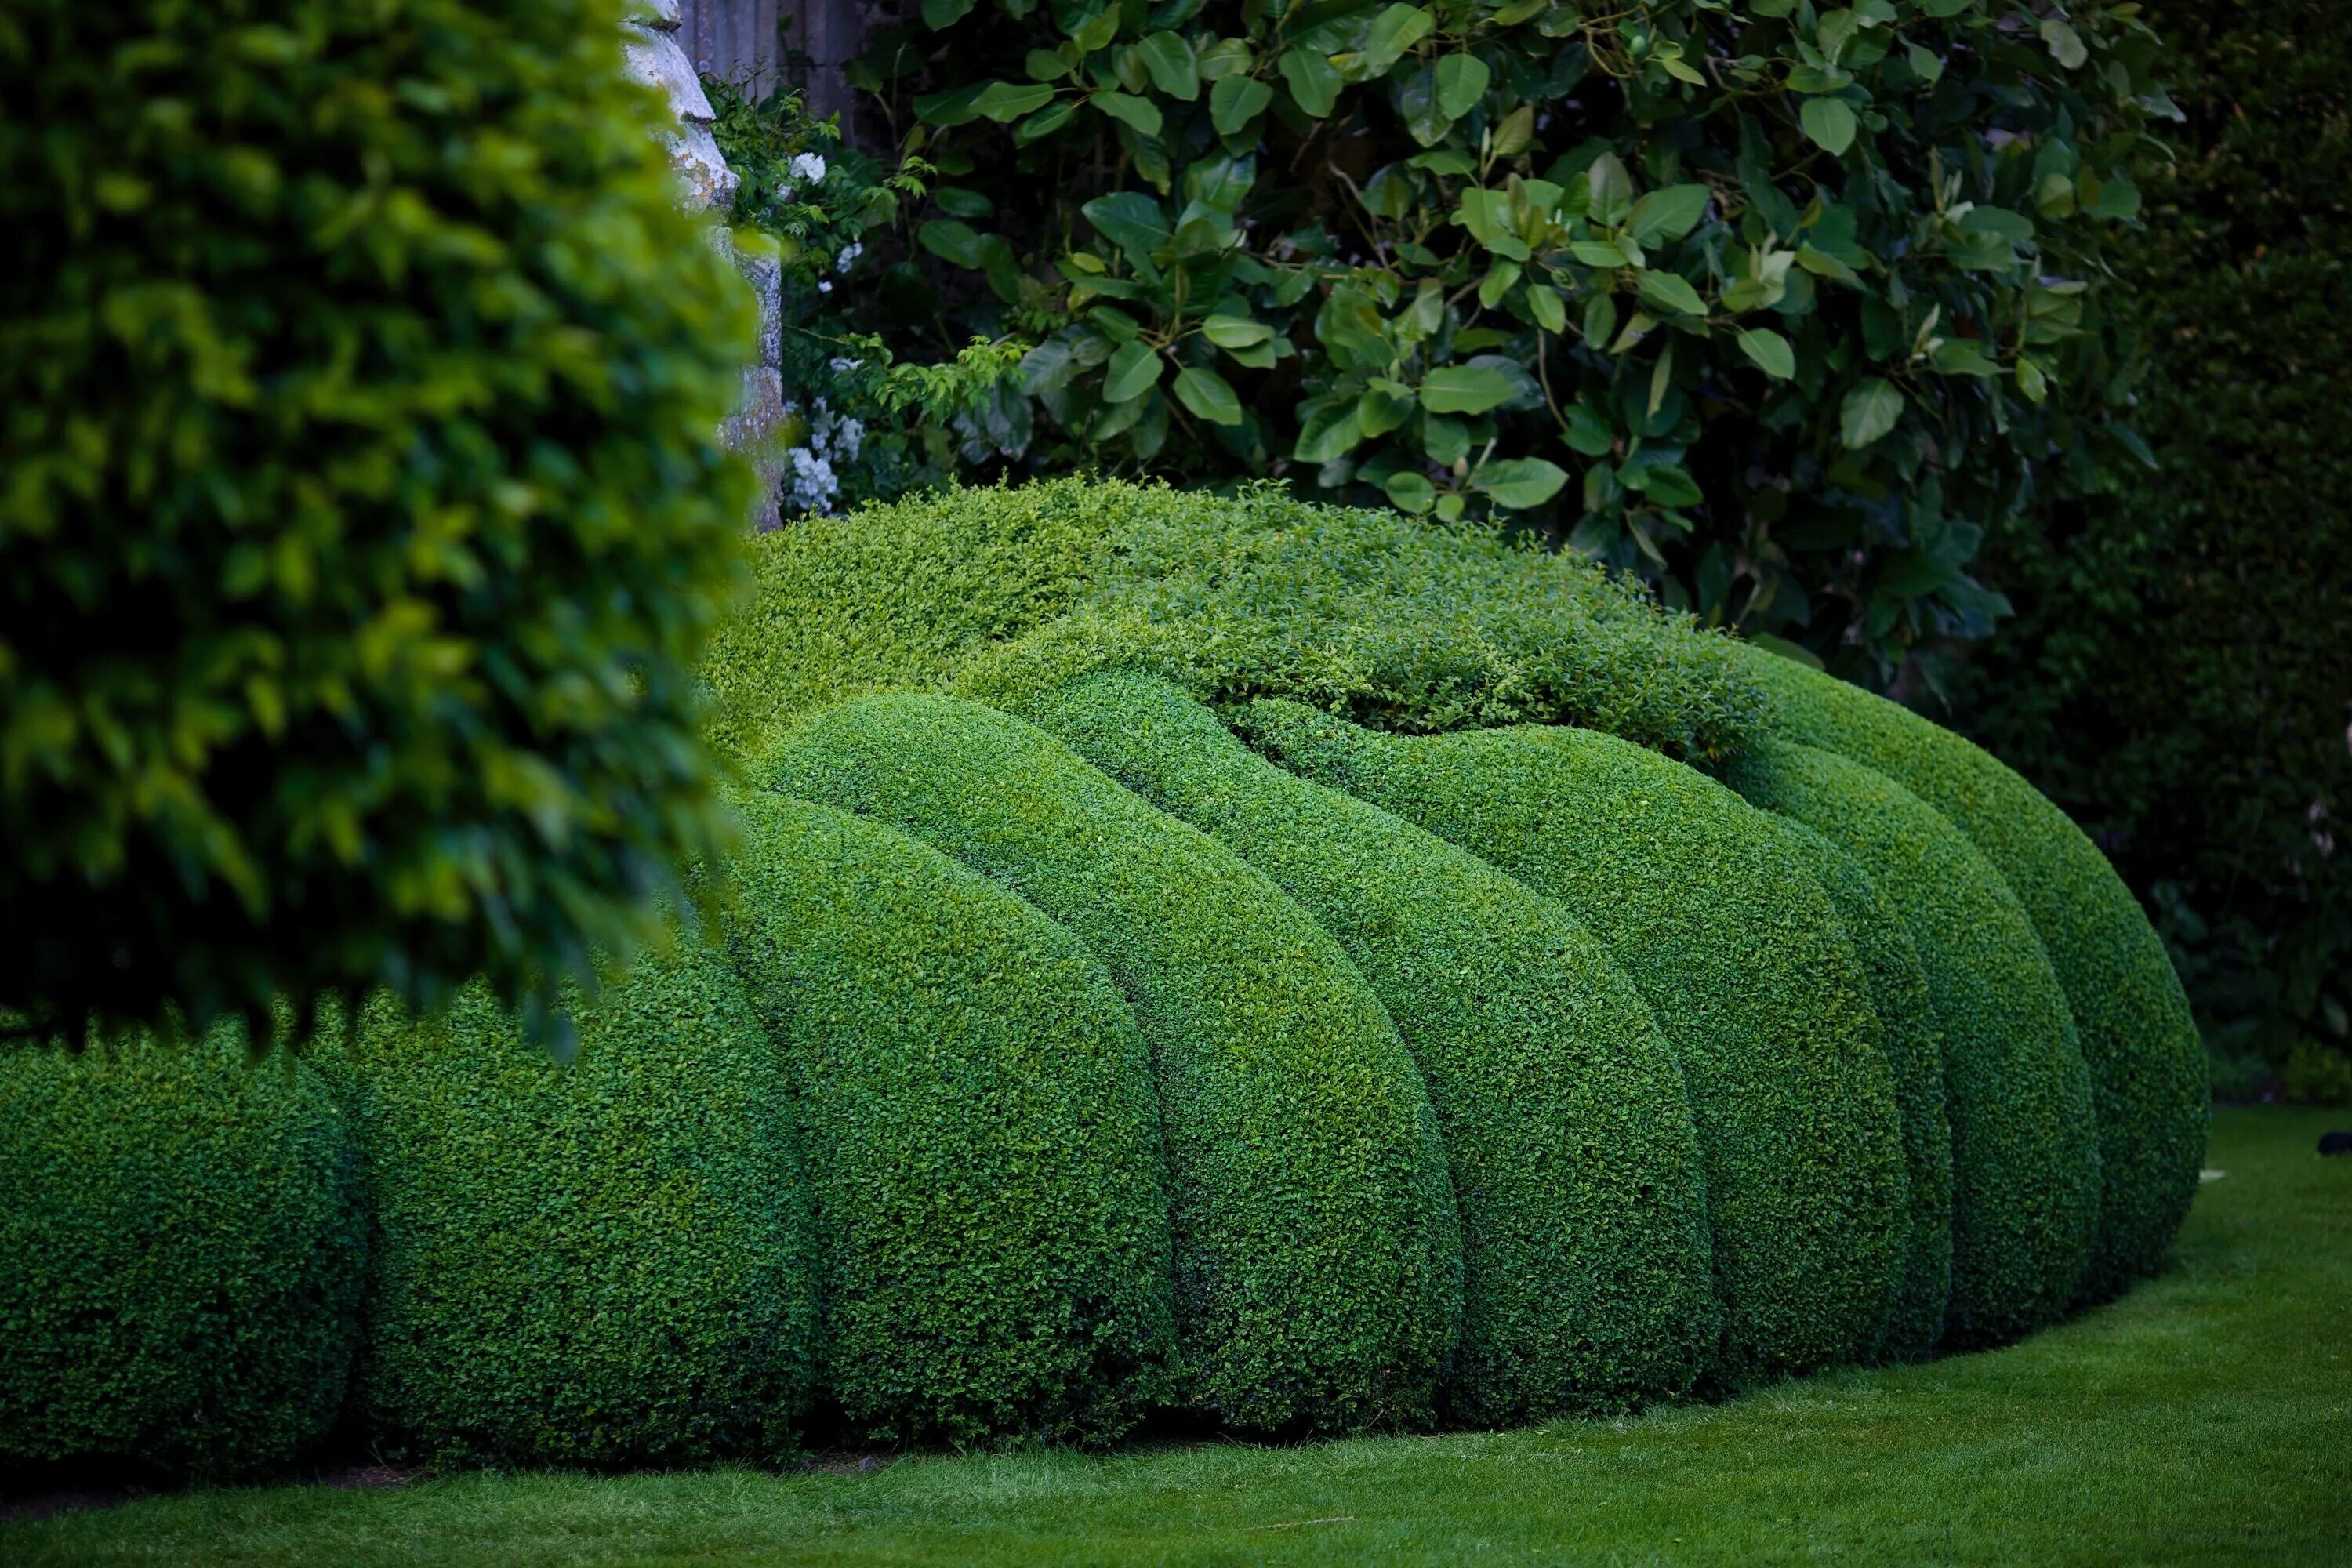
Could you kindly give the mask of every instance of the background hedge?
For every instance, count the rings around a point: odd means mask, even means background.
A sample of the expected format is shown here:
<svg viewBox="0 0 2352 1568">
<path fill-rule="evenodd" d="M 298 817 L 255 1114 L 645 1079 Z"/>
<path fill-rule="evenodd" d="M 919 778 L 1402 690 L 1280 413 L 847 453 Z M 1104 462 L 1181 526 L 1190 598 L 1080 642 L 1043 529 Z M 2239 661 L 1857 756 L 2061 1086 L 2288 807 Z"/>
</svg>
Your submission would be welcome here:
<svg viewBox="0 0 2352 1568">
<path fill-rule="evenodd" d="M 231 1023 L 172 1047 L 142 1038 L 69 1052 L 56 1045 L 24 1045 L 0 1054 L 0 1466 L 81 1458 L 116 1460 L 210 1481 L 259 1477 L 289 1462 L 333 1425 L 350 1385 L 365 1249 L 355 1148 L 316 1072 L 281 1053 L 253 1061 L 242 1029 Z"/>
<path fill-rule="evenodd" d="M 1286 701 L 1258 700 L 1239 715 L 1244 736 L 1290 769 L 1389 808 L 1560 900 L 1602 941 L 1643 992 L 1681 1060 L 1706 1163 L 1716 1271 L 1726 1310 L 1721 1376 L 1733 1386 L 1785 1371 L 1861 1358 L 1878 1344 L 1902 1265 L 1909 1218 L 1897 1106 L 1864 973 L 1828 900 L 1795 852 L 1734 795 L 1700 774 L 1636 746 L 1591 731 L 1532 726 L 1431 737 L 1381 736 Z"/>
<path fill-rule="evenodd" d="M 2063 990 L 2091 1076 L 2103 1184 L 2094 1251 L 2083 1288 L 2094 1299 L 2111 1295 L 2158 1267 L 2195 1193 L 2210 1105 L 2206 1058 L 2171 962 L 2128 889 L 2081 829 L 2021 778 L 1976 746 L 1890 702 L 1784 659 L 1752 651 L 1749 661 L 1780 700 L 1782 734 L 1858 761 L 1887 775 L 1950 819 L 1985 856 L 2022 904 Z"/>
<path fill-rule="evenodd" d="M 1275 1433 L 1426 1426 L 1459 1328 L 1462 1262 L 1458 1221 L 1433 1115 L 1418 1073 L 1377 1001 L 1336 944 L 1272 883 L 1214 841 L 1150 808 L 1045 734 L 1013 718 L 953 699 L 907 695 L 852 700 L 816 716 L 775 750 L 773 786 L 898 826 L 1017 893 L 1072 931 L 1111 972 L 1133 1005 L 1153 1053 L 1167 1158 L 1180 1331 L 1195 1403 L 1232 1426 Z"/>
<path fill-rule="evenodd" d="M 741 802 L 746 840 L 729 870 L 739 900 L 729 945 L 778 1047 L 805 1155 L 817 1235 L 823 1303 L 821 1384 L 861 1441 L 1113 1440 L 1180 1392 L 1160 1120 L 1144 1039 L 1110 978 L 1074 937 L 1012 894 L 882 824 L 761 792 Z"/>
<path fill-rule="evenodd" d="M 592 944 L 624 949 L 654 929 L 652 893 L 722 826 L 691 700 L 690 666 L 730 586 L 750 477 L 716 442 L 753 345 L 750 294 L 686 213 L 654 130 L 665 110 L 621 65 L 621 0 L 18 0 L 0 33 L 0 1006 L 47 1019 L 154 1018 L 173 1001 L 193 1020 L 381 985 L 434 1001 L 478 973 L 509 994 L 546 972 L 583 972 Z"/>
<path fill-rule="evenodd" d="M 1450 1415 L 1486 1427 L 1573 1411 L 1606 1410 L 1687 1391 L 1707 1366 L 1718 1331 L 1700 1157 L 1678 1063 L 1634 986 L 1598 942 L 1556 905 L 1461 850 L 1372 805 L 1292 775 L 1250 752 L 1213 712 L 1159 679 L 1106 674 L 1042 700 L 1030 710 L 1040 724 L 1147 801 L 1211 834 L 1275 880 L 1346 950 L 1388 1011 L 1422 1072 L 1438 1118 L 1462 1221 L 1465 1269 L 1461 1348 L 1446 1389 Z"/>
<path fill-rule="evenodd" d="M 798 1149 L 770 1044 L 733 972 L 690 935 L 665 958 L 646 957 L 589 1003 L 574 996 L 583 1046 L 567 1068 L 525 1040 L 516 1020 L 479 986 L 466 988 L 442 1017 L 418 1024 L 384 997 L 364 1009 L 348 1050 L 321 1054 L 365 1152 L 377 1240 L 371 1289 L 365 1406 L 387 1449 L 437 1462 L 591 1466 L 687 1464 L 785 1453 L 810 1392 L 816 1308 L 814 1259 Z"/>
<path fill-rule="evenodd" d="M 2352 1105 L 2352 325 L 2339 305 L 2352 281 L 2352 12 L 2324 0 L 2239 6 L 2150 0 L 2144 12 L 2169 47 L 2162 69 L 2185 116 L 2143 175 L 2149 222 L 2111 248 L 2146 363 L 2134 417 L 2158 467 L 2134 465 L 2115 492 L 2072 506 L 2048 506 L 1988 542 L 1989 568 L 2016 604 L 2019 616 L 1958 671 L 1946 721 L 2011 763 L 2084 826 L 2156 919 L 2216 1056 L 2216 1091 Z"/>
<path fill-rule="evenodd" d="M 1830 898 L 1865 973 L 1900 1114 L 1910 1218 L 1901 1278 L 1878 1351 L 1888 1359 L 1916 1359 L 1931 1354 L 1942 1339 L 1952 1279 L 1952 1127 L 1948 1109 L 1941 1026 L 1916 944 L 1904 920 L 1853 857 L 1794 818 L 1783 818 L 1790 841 Z"/>
</svg>

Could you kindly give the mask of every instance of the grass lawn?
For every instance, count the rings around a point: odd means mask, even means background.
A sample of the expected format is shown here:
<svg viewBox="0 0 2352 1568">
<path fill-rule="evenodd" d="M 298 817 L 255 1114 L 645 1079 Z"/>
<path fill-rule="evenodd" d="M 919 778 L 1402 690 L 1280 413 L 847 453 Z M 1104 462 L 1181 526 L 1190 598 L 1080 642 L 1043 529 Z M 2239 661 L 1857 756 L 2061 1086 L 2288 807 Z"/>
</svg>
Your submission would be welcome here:
<svg viewBox="0 0 2352 1568">
<path fill-rule="evenodd" d="M 1679 1407 L 1630 1421 L 1282 1448 L 1194 1444 L 1095 1458 L 1069 1453 L 908 1458 L 862 1473 L 463 1476 L 378 1491 L 306 1487 L 191 1492 L 0 1528 L 0 1563 L 568 1564 L 726 1563 L 2352 1563 L 2352 1160 L 2315 1157 L 2316 1135 L 2352 1115 L 2279 1110 L 2219 1111 L 2207 1163 L 2228 1173 L 2203 1187 L 2171 1272 L 2123 1300 L 2014 1348 L 1919 1367 L 1820 1375 L 1716 1407 Z"/>
</svg>

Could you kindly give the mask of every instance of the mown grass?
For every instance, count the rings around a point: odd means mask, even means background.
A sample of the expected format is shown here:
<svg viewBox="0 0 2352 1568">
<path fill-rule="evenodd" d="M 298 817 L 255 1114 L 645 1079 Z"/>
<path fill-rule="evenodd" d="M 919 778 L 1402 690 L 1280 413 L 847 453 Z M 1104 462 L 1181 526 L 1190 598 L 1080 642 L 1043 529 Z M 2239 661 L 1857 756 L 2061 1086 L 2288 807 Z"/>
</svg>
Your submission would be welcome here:
<svg viewBox="0 0 2352 1568">
<path fill-rule="evenodd" d="M 1722 1405 L 1514 1432 L 1339 1442 L 1290 1449 L 1196 1444 L 1096 1458 L 1069 1453 L 911 1458 L 865 1473 L 458 1476 L 379 1492 L 307 1487 L 200 1491 L 0 1528 L 0 1563 L 391 1563 L 485 1565 L 727 1563 L 2352 1563 L 2352 1159 L 2317 1159 L 2314 1142 L 2344 1113 L 2222 1110 L 2207 1162 L 2229 1173 L 2202 1188 L 2170 1272 L 2116 1302 L 2012 1348 L 1916 1367 L 1817 1375 Z"/>
</svg>

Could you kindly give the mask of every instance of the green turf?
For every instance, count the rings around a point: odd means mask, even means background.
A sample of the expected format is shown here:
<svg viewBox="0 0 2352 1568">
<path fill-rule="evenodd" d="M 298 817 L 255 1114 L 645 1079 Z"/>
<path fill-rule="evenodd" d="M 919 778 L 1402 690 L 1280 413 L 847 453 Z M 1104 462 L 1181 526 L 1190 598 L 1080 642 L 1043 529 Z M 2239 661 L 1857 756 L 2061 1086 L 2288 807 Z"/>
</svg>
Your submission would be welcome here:
<svg viewBox="0 0 2352 1568">
<path fill-rule="evenodd" d="M 1839 1373 L 1783 1384 L 1728 1405 L 1501 1434 L 1356 1440 L 1290 1448 L 1189 1445 L 1097 1458 L 1063 1451 L 904 1460 L 866 1474 L 473 1475 L 379 1492 L 295 1488 L 197 1492 L 0 1529 L 0 1563 L 488 1565 L 725 1563 L 2344 1563 L 2352 1553 L 2352 1160 L 2315 1158 L 2315 1138 L 2342 1113 L 2267 1110 L 2219 1112 L 2208 1160 L 2229 1175 L 2202 1188 L 2171 1271 L 2117 1302 L 2010 1348 L 1924 1365 Z"/>
</svg>

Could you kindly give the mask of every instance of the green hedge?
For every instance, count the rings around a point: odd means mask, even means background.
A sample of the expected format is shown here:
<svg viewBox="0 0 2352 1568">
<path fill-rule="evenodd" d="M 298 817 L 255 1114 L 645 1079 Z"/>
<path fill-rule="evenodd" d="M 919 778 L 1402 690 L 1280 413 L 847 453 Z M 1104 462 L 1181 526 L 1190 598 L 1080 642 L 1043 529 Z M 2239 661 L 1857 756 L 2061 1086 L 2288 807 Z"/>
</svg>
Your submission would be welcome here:
<svg viewBox="0 0 2352 1568">
<path fill-rule="evenodd" d="M 1117 1437 L 1178 1394 L 1169 1230 L 1157 1109 L 1144 1040 L 1110 978 L 1071 935 L 1013 895 L 889 827 L 762 791 L 741 803 L 747 840 L 730 868 L 740 908 L 729 943 L 782 1055 L 808 1171 L 821 1263 L 823 1386 L 861 1440 L 894 1443 L 1010 1436 L 1102 1441 Z"/>
<path fill-rule="evenodd" d="M 2092 1300 L 2112 1295 L 2160 1265 L 2197 1186 L 2208 1117 L 2207 1060 L 2178 977 L 2141 908 L 2089 838 L 2053 804 L 1988 752 L 1893 703 L 1787 660 L 1751 649 L 1748 662 L 1780 700 L 1779 733 L 1864 763 L 1905 786 L 1952 821 L 2005 878 L 2038 932 L 2070 1006 L 2091 1076 L 2103 1177 L 2095 1246 L 2083 1288 Z"/>
<path fill-rule="evenodd" d="M 1339 948 L 1271 882 L 1213 840 L 1157 812 L 1030 725 L 953 699 L 902 695 L 850 701 L 822 713 L 776 748 L 772 781 L 778 789 L 898 826 L 1025 898 L 1083 940 L 1126 991 L 1152 1048 L 1168 1163 L 1179 1319 L 1193 1402 L 1235 1427 L 1278 1432 L 1426 1425 L 1459 1325 L 1461 1249 L 1455 1206 L 1428 1097 L 1387 1016 Z"/>
<path fill-rule="evenodd" d="M 1945 1077 L 1954 1142 L 1953 1272 L 1948 1338 L 1965 1347 L 1998 1342 L 2057 1319 L 2072 1300 L 2087 1265 L 2098 1212 L 2100 1166 L 2088 1078 L 2063 994 L 2022 908 L 1990 862 L 1941 815 L 1885 776 L 1830 752 L 1787 742 L 1767 742 L 1727 771 L 1727 780 L 1749 801 L 1810 826 L 1856 858 L 1910 927 L 1944 1032 Z"/>
<path fill-rule="evenodd" d="M 1216 837 L 1282 886 L 1348 952 L 1389 1012 L 1422 1071 L 1439 1120 L 1461 1214 L 1465 1265 L 1462 1344 L 1446 1395 L 1450 1415 L 1472 1426 L 1496 1426 L 1574 1410 L 1605 1410 L 1687 1390 L 1706 1368 L 1718 1330 L 1699 1154 L 1679 1066 L 1637 991 L 1602 948 L 1557 905 L 1455 847 L 1364 802 L 1297 778 L 1254 755 L 1213 714 L 1163 680 L 1132 675 L 1095 677 L 1034 705 L 1036 721 L 1148 801 Z"/>
<path fill-rule="evenodd" d="M 1852 855 L 1794 818 L 1781 818 L 1789 836 L 1830 898 L 1866 973 L 1872 1006 L 1879 1018 L 1899 1110 L 1909 1199 L 1909 1221 L 1903 1273 L 1878 1352 L 1887 1359 L 1918 1359 L 1932 1353 L 1941 1341 L 1952 1287 L 1952 1129 L 1947 1104 L 1941 1026 L 1916 945 L 1905 921 Z"/>
<path fill-rule="evenodd" d="M 690 935 L 667 957 L 645 956 L 577 1013 L 582 1047 L 568 1068 L 527 1043 L 515 1019 L 479 986 L 467 987 L 440 1018 L 415 1023 L 383 997 L 364 1009 L 348 1050 L 321 1053 L 364 1150 L 377 1228 L 365 1390 L 368 1413 L 388 1447 L 436 1461 L 547 1465 L 682 1464 L 785 1452 L 808 1394 L 815 1316 L 814 1270 L 797 1146 L 768 1041 L 733 973 Z"/>
<path fill-rule="evenodd" d="M 0 1055 L 0 1465 L 89 1458 L 131 1460 L 207 1480 L 254 1477 L 288 1462 L 331 1426 L 344 1401 L 353 1359 L 365 1246 L 354 1144 L 315 1071 L 279 1054 L 250 1062 L 242 1028 L 230 1024 L 174 1049 L 144 1040 L 71 1053 L 53 1046 L 20 1046 Z"/>
<path fill-rule="evenodd" d="M 1784 1371 L 1860 1358 L 1876 1348 L 1901 1268 L 1909 1222 L 1899 1115 L 1863 971 L 1829 901 L 1797 855 L 1734 795 L 1696 772 L 1625 742 L 1581 729 L 1524 727 L 1430 737 L 1380 736 L 1290 702 L 1258 700 L 1239 715 L 1246 737 L 1293 770 L 1389 808 L 1560 900 L 1601 940 L 1637 984 L 1680 1056 L 1705 1157 L 1717 1275 L 1727 1314 L 1721 1374 L 1734 1386 Z"/>
</svg>

